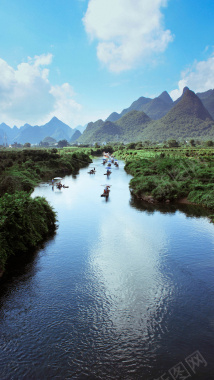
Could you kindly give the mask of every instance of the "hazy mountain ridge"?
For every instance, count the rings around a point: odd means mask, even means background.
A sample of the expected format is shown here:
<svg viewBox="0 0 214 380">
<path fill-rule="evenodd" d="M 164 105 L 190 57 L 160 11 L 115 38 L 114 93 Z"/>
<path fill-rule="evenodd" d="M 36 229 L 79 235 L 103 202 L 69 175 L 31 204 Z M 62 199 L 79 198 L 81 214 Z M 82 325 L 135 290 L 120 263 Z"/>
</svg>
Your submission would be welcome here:
<svg viewBox="0 0 214 380">
<path fill-rule="evenodd" d="M 133 110 L 124 113 L 122 117 L 113 122 L 107 119 L 104 123 L 101 119 L 94 123 L 89 123 L 83 134 L 78 140 L 78 142 L 86 143 L 118 141 L 126 142 L 143 140 L 162 141 L 172 138 L 180 139 L 193 138 L 198 138 L 205 139 L 214 138 L 214 121 L 211 115 L 205 107 L 204 104 L 207 99 L 211 99 L 211 107 L 214 111 L 212 104 L 213 89 L 206 93 L 202 93 L 203 101 L 192 91 L 185 87 L 182 96 L 174 103 L 167 92 L 163 92 L 160 96 L 152 100 L 147 101 L 139 107 L 142 98 L 132 104 L 128 109 L 133 108 L 134 104 L 141 109 L 145 107 L 150 108 L 150 112 L 154 111 L 153 105 L 155 105 L 157 114 L 158 106 L 160 114 L 165 112 L 162 107 L 169 110 L 160 118 L 156 120 L 149 117 L 149 115 L 142 111 Z M 110 116 L 116 114 L 112 113 Z M 108 129 L 106 128 L 108 124 Z"/>
<path fill-rule="evenodd" d="M 72 136 L 70 140 L 70 143 L 72 143 L 76 141 L 81 135 L 81 132 L 77 129 Z"/>
<path fill-rule="evenodd" d="M 170 96 L 166 91 L 162 92 L 159 96 L 153 99 L 144 97 L 138 99 L 120 113 L 114 112 L 104 121 L 100 119 L 94 122 L 87 123 L 87 126 L 78 126 L 84 132 L 81 136 L 77 126 L 73 129 L 55 117 L 43 126 L 32 126 L 27 123 L 18 129 L 15 125 L 13 128 L 4 123 L 0 124 L 0 145 L 12 144 L 15 142 L 23 144 L 29 142 L 32 144 L 38 144 L 46 138 L 49 137 L 56 141 L 63 140 L 70 142 L 90 143 L 99 142 L 99 143 L 111 141 L 136 141 L 148 139 L 159 141 L 174 138 L 214 138 L 214 88 L 205 92 L 196 94 L 185 86 L 182 96 L 173 102 Z"/>
<path fill-rule="evenodd" d="M 113 122 L 118 120 L 123 116 L 129 112 L 134 110 L 137 111 L 143 111 L 142 107 L 151 101 L 153 100 L 151 98 L 141 97 L 140 98 L 133 102 L 129 107 L 125 109 L 119 114 L 117 112 L 113 112 L 106 120 L 107 121 L 113 121 Z"/>
<path fill-rule="evenodd" d="M 114 112 L 105 120 L 114 122 L 118 120 L 123 116 L 133 110 L 145 112 L 150 118 L 155 120 L 160 118 L 166 114 L 172 107 L 173 105 L 173 101 L 170 96 L 165 90 L 164 92 L 157 97 L 153 99 L 144 97 L 141 97 L 132 103 L 129 107 L 125 109 L 119 114 L 116 112 Z"/>
<path fill-rule="evenodd" d="M 203 104 L 208 111 L 214 120 L 214 88 L 213 90 L 209 90 L 204 93 L 198 93 L 196 94 L 201 100 Z"/>
<path fill-rule="evenodd" d="M 166 140 L 171 138 L 176 139 L 182 139 L 195 138 L 204 140 L 205 139 L 214 138 L 214 122 L 211 116 L 201 101 L 198 97 L 194 92 L 187 89 L 184 93 L 179 102 L 161 119 L 156 121 L 152 121 L 147 129 L 141 135 L 142 139 L 150 139 L 154 141 Z"/>
<path fill-rule="evenodd" d="M 64 140 L 70 141 L 70 140 L 74 141 L 74 137 L 72 140 L 72 136 L 73 136 L 77 130 L 77 128 L 73 129 L 54 116 L 49 122 L 41 126 L 35 125 L 37 126 L 32 126 L 26 123 L 25 125 L 19 128 L 15 126 L 12 128 L 4 123 L 0 124 L 0 145 L 12 144 L 15 142 L 22 144 L 28 142 L 32 144 L 38 144 L 42 141 L 47 137 L 51 137 L 53 139 L 57 141 Z M 81 132 L 75 136 L 77 138 L 80 136 Z"/>
</svg>

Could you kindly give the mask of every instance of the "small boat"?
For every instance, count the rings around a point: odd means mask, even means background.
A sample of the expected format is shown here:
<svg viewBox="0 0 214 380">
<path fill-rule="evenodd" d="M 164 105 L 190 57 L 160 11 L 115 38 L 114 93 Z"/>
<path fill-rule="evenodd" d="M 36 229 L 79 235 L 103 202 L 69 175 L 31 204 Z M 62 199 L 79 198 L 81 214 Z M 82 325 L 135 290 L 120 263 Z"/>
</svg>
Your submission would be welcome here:
<svg viewBox="0 0 214 380">
<path fill-rule="evenodd" d="M 63 186 L 60 182 L 58 183 L 56 183 L 56 187 L 59 189 L 61 189 Z"/>
<path fill-rule="evenodd" d="M 103 194 L 101 194 L 101 198 L 102 197 L 108 198 L 109 196 L 110 190 L 110 186 L 107 185 L 104 190 Z"/>
<path fill-rule="evenodd" d="M 103 174 L 109 176 L 112 172 L 109 170 L 108 169 L 106 173 Z"/>
<path fill-rule="evenodd" d="M 61 190 L 61 188 L 68 188 L 70 187 L 63 184 L 62 186 L 61 182 L 58 183 L 56 183 L 56 187 Z"/>
<path fill-rule="evenodd" d="M 58 183 L 61 183 L 62 177 L 56 177 L 52 178 L 52 179 L 51 183 L 52 181 L 52 186 L 56 185 L 56 187 Z M 58 181 L 60 182 L 55 182 Z"/>
</svg>

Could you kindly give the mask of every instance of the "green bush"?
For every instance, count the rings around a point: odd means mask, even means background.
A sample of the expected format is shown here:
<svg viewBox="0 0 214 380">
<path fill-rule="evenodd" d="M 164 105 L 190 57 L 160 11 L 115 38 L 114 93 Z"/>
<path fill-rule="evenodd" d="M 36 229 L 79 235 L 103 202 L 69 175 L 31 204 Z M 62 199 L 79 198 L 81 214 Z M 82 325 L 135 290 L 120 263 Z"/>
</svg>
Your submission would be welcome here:
<svg viewBox="0 0 214 380">
<path fill-rule="evenodd" d="M 214 178 L 214 168 L 213 153 L 209 150 L 189 150 L 176 148 L 168 150 L 167 156 L 163 150 L 160 154 L 154 153 L 158 149 L 143 150 L 139 151 L 135 150 L 133 156 L 128 155 L 125 167 L 125 170 L 133 176 L 130 182 L 130 187 L 133 195 L 139 196 L 150 195 L 157 201 L 164 201 L 169 200 L 174 201 L 187 196 L 189 201 L 214 209 L 214 192 L 213 188 Z M 122 155 L 119 151 L 115 152 L 118 157 L 122 156 L 127 157 L 127 150 Z M 187 154 L 189 158 L 185 158 Z"/>
<path fill-rule="evenodd" d="M 16 192 L 13 194 L 5 194 L 0 200 L 0 268 L 3 270 L 8 259 L 12 255 L 28 251 L 29 249 L 37 246 L 48 234 L 53 233 L 56 228 L 56 214 L 44 198 L 39 197 L 32 199 L 29 194 L 22 192 Z"/>
</svg>

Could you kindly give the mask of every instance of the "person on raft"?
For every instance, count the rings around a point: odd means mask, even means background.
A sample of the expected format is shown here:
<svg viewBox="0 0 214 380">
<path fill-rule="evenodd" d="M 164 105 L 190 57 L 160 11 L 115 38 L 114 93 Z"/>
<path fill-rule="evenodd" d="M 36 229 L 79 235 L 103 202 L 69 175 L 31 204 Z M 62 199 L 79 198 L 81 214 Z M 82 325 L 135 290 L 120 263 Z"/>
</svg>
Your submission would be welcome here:
<svg viewBox="0 0 214 380">
<path fill-rule="evenodd" d="M 107 186 L 104 188 L 104 193 L 108 193 L 109 191 L 110 186 L 109 185 L 105 185 Z"/>
</svg>

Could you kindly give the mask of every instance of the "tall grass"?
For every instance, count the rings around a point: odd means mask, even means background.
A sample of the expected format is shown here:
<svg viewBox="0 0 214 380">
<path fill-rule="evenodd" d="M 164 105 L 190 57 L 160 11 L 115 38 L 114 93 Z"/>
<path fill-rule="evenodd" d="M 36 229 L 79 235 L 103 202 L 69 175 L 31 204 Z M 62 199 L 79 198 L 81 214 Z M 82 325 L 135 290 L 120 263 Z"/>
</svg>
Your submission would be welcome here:
<svg viewBox="0 0 214 380">
<path fill-rule="evenodd" d="M 159 149 L 149 149 L 135 150 L 125 149 L 115 152 L 116 156 L 126 160 L 125 170 L 134 176 L 130 183 L 130 189 L 133 195 L 139 198 L 146 199 L 149 195 L 149 199 L 157 202 L 176 201 L 182 198 L 186 197 L 190 202 L 198 204 L 214 210 L 214 191 L 213 187 L 214 179 L 214 149 Z"/>
</svg>

